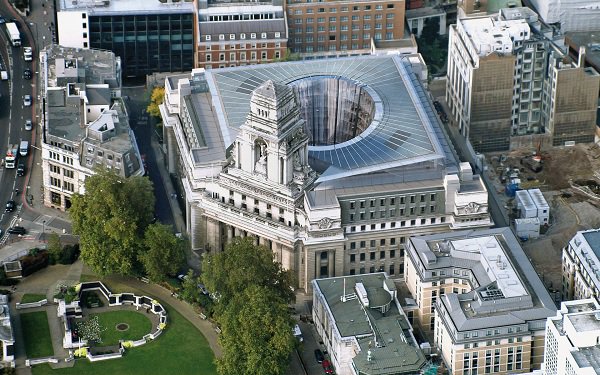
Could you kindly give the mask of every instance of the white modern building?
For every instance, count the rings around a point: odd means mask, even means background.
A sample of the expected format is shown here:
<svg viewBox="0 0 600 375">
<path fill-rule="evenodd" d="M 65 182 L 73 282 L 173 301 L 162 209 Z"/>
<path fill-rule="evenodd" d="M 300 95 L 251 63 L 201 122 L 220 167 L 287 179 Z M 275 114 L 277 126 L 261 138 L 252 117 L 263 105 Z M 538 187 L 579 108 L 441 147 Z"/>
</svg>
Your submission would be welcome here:
<svg viewBox="0 0 600 375">
<path fill-rule="evenodd" d="M 402 274 L 404 243 L 411 234 L 492 226 L 487 206 L 487 191 L 479 176 L 473 174 L 469 164 L 459 162 L 441 127 L 429 98 L 412 69 L 411 60 L 397 56 L 364 57 L 270 64 L 212 70 L 195 70 L 191 74 L 171 76 L 165 80 L 165 102 L 161 107 L 169 172 L 178 180 L 185 200 L 186 226 L 193 250 L 220 251 L 233 236 L 253 236 L 259 244 L 269 247 L 283 266 L 296 272 L 300 287 L 309 289 L 311 279 L 386 271 L 392 276 Z"/>
<path fill-rule="evenodd" d="M 485 230 L 463 231 L 412 237 L 407 245 L 404 278 L 411 294 L 416 301 L 417 309 L 413 311 L 413 322 L 418 323 L 422 329 L 433 333 L 436 347 L 447 368 L 452 375 L 471 374 L 499 374 L 528 372 L 540 368 L 543 357 L 546 318 L 555 315 L 556 309 L 553 301 L 510 228 L 498 228 Z"/>
<path fill-rule="evenodd" d="M 393 281 L 384 272 L 366 275 L 339 277 L 313 280 L 313 305 L 312 314 L 316 329 L 327 350 L 337 375 L 350 375 L 367 374 L 371 375 L 404 374 L 419 374 L 427 362 L 413 334 L 411 326 L 398 301 L 397 291 Z"/>
<path fill-rule="evenodd" d="M 594 229 L 590 230 L 577 232 L 562 251 L 562 294 L 563 300 L 568 300 L 592 298 L 599 299 L 600 293 L 600 261 L 599 257 L 600 251 L 600 229 Z"/>
<path fill-rule="evenodd" d="M 544 362 L 541 373 L 545 375 L 596 375 L 600 373 L 600 307 L 595 299 L 586 299 L 566 302 L 562 302 L 561 307 L 556 316 L 548 318 L 546 329 L 546 341 L 544 351 Z"/>
<path fill-rule="evenodd" d="M 94 174 L 94 168 L 101 166 L 107 168 L 124 177 L 145 174 L 134 134 L 129 125 L 126 107 L 120 99 L 121 91 L 121 67 L 120 60 L 113 52 L 88 49 L 80 49 L 57 46 L 51 46 L 41 52 L 40 62 L 42 89 L 42 120 L 39 126 L 43 133 L 41 139 L 44 205 L 64 210 L 70 207 L 70 197 L 75 193 L 84 193 L 85 178 Z"/>
</svg>

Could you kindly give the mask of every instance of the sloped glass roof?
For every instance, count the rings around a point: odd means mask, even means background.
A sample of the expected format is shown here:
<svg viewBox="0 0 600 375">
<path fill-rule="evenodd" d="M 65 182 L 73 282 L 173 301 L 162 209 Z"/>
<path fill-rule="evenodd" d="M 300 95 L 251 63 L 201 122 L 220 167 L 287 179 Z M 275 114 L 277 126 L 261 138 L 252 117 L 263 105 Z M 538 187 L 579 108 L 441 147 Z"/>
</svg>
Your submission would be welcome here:
<svg viewBox="0 0 600 375">
<path fill-rule="evenodd" d="M 233 142 L 239 128 L 245 121 L 250 108 L 251 91 L 269 79 L 286 84 L 311 77 L 340 77 L 351 80 L 365 87 L 375 102 L 375 114 L 369 127 L 356 137 L 342 143 L 323 146 L 309 146 L 309 157 L 318 160 L 320 165 L 328 165 L 318 180 L 323 181 L 431 160 L 444 158 L 444 153 L 433 125 L 437 119 L 424 90 L 417 78 L 412 72 L 408 61 L 398 56 L 365 56 L 357 57 L 291 62 L 207 70 L 206 75 L 227 148 Z"/>
</svg>

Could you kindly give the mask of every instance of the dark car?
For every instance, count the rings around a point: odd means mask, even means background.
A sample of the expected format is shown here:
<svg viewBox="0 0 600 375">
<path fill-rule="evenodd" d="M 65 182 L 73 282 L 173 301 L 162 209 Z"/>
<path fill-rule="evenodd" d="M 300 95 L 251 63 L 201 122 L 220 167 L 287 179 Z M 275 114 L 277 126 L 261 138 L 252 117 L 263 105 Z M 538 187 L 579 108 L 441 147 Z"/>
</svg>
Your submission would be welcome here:
<svg viewBox="0 0 600 375">
<path fill-rule="evenodd" d="M 322 363 L 322 366 L 324 370 L 325 374 L 332 374 L 334 373 L 330 361 L 325 359 Z"/>
<path fill-rule="evenodd" d="M 17 176 L 24 176 L 25 172 L 25 165 L 23 163 L 19 163 L 17 167 Z"/>
<path fill-rule="evenodd" d="M 16 202 L 13 200 L 8 200 L 6 204 L 5 212 L 13 212 L 15 210 L 16 206 Z"/>
<path fill-rule="evenodd" d="M 23 227 L 19 226 L 15 226 L 10 228 L 6 231 L 9 233 L 12 234 L 24 235 L 26 233 L 26 229 Z"/>
<path fill-rule="evenodd" d="M 323 352 L 319 349 L 315 349 L 314 352 L 316 361 L 319 363 L 322 363 L 325 359 Z"/>
<path fill-rule="evenodd" d="M 32 71 L 29 69 L 27 69 L 23 71 L 23 78 L 27 80 L 31 80 L 33 75 Z"/>
</svg>

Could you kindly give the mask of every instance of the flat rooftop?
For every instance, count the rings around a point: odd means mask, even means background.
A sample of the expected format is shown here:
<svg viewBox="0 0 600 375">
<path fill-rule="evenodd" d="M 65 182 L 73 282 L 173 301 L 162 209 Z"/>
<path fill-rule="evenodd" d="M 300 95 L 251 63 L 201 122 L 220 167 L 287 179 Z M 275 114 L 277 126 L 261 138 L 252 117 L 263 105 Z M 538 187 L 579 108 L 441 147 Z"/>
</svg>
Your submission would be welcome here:
<svg viewBox="0 0 600 375">
<path fill-rule="evenodd" d="M 596 346 L 592 347 L 581 348 L 577 351 L 571 352 L 577 364 L 582 368 L 589 368 L 597 374 L 600 374 L 600 347 Z"/>
<path fill-rule="evenodd" d="M 471 291 L 464 293 L 446 293 L 440 300 L 447 310 L 453 323 L 459 331 L 523 323 L 530 320 L 543 320 L 555 314 L 556 308 L 553 301 L 510 228 L 497 228 L 482 230 L 453 232 L 414 237 L 410 239 L 411 248 L 408 256 L 416 255 L 424 268 L 421 276 L 422 280 L 437 280 L 437 276 L 430 276 L 434 270 L 438 276 L 441 269 L 447 274 L 465 280 L 471 285 Z"/>
<path fill-rule="evenodd" d="M 354 364 L 363 374 L 415 373 L 425 365 L 426 361 L 412 334 L 410 326 L 404 313 L 400 311 L 388 290 L 396 291 L 393 281 L 386 277 L 385 273 L 375 273 L 362 275 L 320 279 L 313 281 L 326 300 L 329 308 L 334 318 L 336 327 L 343 338 L 355 337 L 361 350 L 353 359 Z M 355 288 L 358 283 L 362 283 L 366 292 L 370 307 L 365 307 L 356 296 Z M 382 306 L 390 303 L 390 310 L 383 314 L 375 307 Z M 372 355 L 372 361 L 367 361 L 367 352 L 370 348 Z M 354 294 L 353 298 L 349 297 L 346 301 L 342 302 L 344 291 L 347 296 Z"/>
<path fill-rule="evenodd" d="M 514 46 L 512 41 L 519 41 L 528 40 L 531 36 L 530 28 L 527 22 L 523 19 L 513 20 L 499 21 L 489 17 L 484 17 L 480 18 L 471 18 L 461 19 L 460 22 L 468 35 L 475 50 L 479 56 L 483 57 L 495 53 L 503 55 L 512 54 Z"/>
<path fill-rule="evenodd" d="M 565 42 L 572 48 L 577 51 L 579 47 L 586 47 L 586 61 L 597 70 L 600 70 L 600 30 L 593 32 L 569 32 L 565 34 Z"/>
<path fill-rule="evenodd" d="M 162 2 L 158 0 L 58 0 L 58 5 L 59 11 L 86 11 L 91 15 L 113 15 L 120 14 L 124 15 L 139 14 L 185 13 L 193 13 L 194 9 L 192 0 L 183 0 L 176 2 Z"/>
</svg>

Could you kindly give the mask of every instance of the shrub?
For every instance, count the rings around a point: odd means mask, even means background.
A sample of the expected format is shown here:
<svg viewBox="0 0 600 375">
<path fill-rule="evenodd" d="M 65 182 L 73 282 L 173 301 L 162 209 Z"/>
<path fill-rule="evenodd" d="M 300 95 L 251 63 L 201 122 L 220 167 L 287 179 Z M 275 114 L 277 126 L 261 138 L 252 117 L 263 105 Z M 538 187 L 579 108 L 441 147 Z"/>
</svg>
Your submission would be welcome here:
<svg viewBox="0 0 600 375">
<path fill-rule="evenodd" d="M 66 245 L 64 246 L 62 251 L 62 255 L 59 261 L 62 264 L 71 264 L 75 262 L 78 258 L 80 254 L 79 245 L 80 244 L 74 244 L 72 245 Z"/>
<path fill-rule="evenodd" d="M 22 276 L 25 277 L 30 275 L 39 270 L 48 266 L 49 262 L 49 256 L 47 252 L 42 250 L 36 249 L 32 249 L 29 255 L 25 256 L 20 259 L 21 263 L 22 271 Z M 32 251 L 35 255 L 31 255 Z"/>
</svg>

